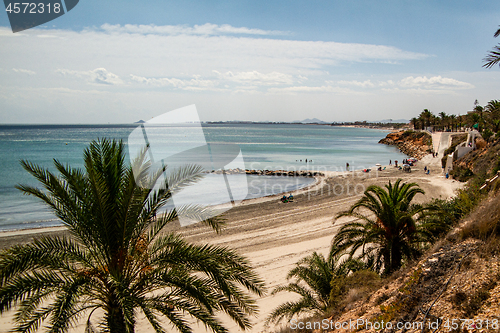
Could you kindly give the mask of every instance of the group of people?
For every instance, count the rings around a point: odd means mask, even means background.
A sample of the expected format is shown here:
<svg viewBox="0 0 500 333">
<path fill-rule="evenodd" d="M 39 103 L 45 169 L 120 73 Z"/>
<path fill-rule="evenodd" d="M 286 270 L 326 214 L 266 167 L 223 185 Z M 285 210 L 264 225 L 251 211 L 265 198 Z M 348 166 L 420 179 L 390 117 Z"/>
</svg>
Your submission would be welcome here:
<svg viewBox="0 0 500 333">
<path fill-rule="evenodd" d="M 293 194 L 289 193 L 291 194 L 287 197 L 286 195 L 283 195 L 282 199 L 281 197 L 281 202 L 285 203 L 289 202 L 293 202 Z"/>
<path fill-rule="evenodd" d="M 413 162 L 412 160 L 404 159 L 403 162 L 403 164 L 407 164 L 411 166 L 413 166 Z"/>
</svg>

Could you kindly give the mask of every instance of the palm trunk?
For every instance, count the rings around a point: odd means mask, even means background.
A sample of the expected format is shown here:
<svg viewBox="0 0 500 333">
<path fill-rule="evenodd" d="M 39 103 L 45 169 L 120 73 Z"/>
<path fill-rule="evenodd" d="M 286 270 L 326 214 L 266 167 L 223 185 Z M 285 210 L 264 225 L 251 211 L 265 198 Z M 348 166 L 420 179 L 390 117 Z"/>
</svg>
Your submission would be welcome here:
<svg viewBox="0 0 500 333">
<path fill-rule="evenodd" d="M 384 260 L 384 271 L 387 276 L 389 274 L 393 271 L 391 271 L 392 267 L 391 262 L 391 253 L 390 248 L 386 248 L 383 252 L 384 252 L 383 256 Z"/>
<path fill-rule="evenodd" d="M 402 261 L 402 257 L 401 248 L 398 243 L 394 244 L 393 245 L 391 249 L 391 272 L 393 272 L 397 270 L 401 267 Z"/>
<path fill-rule="evenodd" d="M 124 314 L 122 309 L 118 302 L 113 292 L 109 299 L 108 298 L 106 319 L 107 325 L 108 330 L 109 328 L 109 333 L 123 333 L 127 332 L 134 333 L 134 328 L 127 327 Z"/>
</svg>

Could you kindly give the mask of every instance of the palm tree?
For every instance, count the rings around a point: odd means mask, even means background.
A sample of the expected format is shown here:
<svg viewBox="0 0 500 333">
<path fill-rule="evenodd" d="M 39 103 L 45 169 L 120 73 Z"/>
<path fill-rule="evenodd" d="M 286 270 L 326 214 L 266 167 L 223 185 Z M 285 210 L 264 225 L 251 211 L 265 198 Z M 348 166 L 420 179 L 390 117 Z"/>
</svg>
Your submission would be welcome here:
<svg viewBox="0 0 500 333">
<path fill-rule="evenodd" d="M 342 255 L 333 246 L 327 259 L 326 257 L 315 252 L 297 262 L 296 267 L 289 271 L 286 279 L 296 279 L 287 285 L 281 285 L 275 288 L 272 292 L 273 295 L 283 291 L 295 293 L 301 296 L 299 300 L 286 302 L 275 309 L 267 318 L 267 323 L 274 322 L 278 322 L 285 318 L 290 319 L 294 316 L 306 313 L 317 315 L 324 314 L 330 304 L 329 301 L 332 287 L 331 282 L 333 277 L 346 276 L 349 271 L 349 262 L 339 263 L 339 260 Z"/>
<path fill-rule="evenodd" d="M 498 64 L 500 65 L 500 44 L 496 46 L 495 46 L 492 51 L 490 51 L 488 55 L 482 60 L 485 61 L 485 62 L 482 67 L 490 68 Z M 495 32 L 494 36 L 495 38 L 499 36 L 500 36 L 500 29 L 499 29 Z"/>
<path fill-rule="evenodd" d="M 481 130 L 481 124 L 480 126 L 481 116 L 477 113 L 471 113 L 470 116 L 469 121 L 471 129 L 472 128 L 477 128 L 480 132 Z"/>
<path fill-rule="evenodd" d="M 425 109 L 420 113 L 419 118 L 421 119 L 422 125 L 422 129 L 425 129 L 425 127 L 430 127 L 431 123 L 431 120 L 433 116 L 432 112 L 427 109 Z"/>
<path fill-rule="evenodd" d="M 439 116 L 441 119 L 440 123 L 442 128 L 442 130 L 443 132 L 447 124 L 447 119 L 448 117 L 445 112 L 441 112 L 440 111 Z"/>
<path fill-rule="evenodd" d="M 105 139 L 91 143 L 84 153 L 84 169 L 76 169 L 53 160 L 60 176 L 24 160 L 21 165 L 42 184 L 45 190 L 25 185 L 17 187 L 26 194 L 32 195 L 44 201 L 68 229 L 71 237 L 41 237 L 29 244 L 15 246 L 0 253 L 0 313 L 16 307 L 15 332 L 34 332 L 45 323 L 49 332 L 66 332 L 82 318 L 87 319 L 87 332 L 94 332 L 95 322 L 103 332 L 134 332 L 138 314 L 142 313 L 156 332 L 166 332 L 159 319 L 166 319 L 181 332 L 192 332 L 187 318 L 196 319 L 215 332 L 228 332 L 216 316 L 224 312 L 243 329 L 250 327 L 249 315 L 255 315 L 257 308 L 250 294 L 262 295 L 263 284 L 252 270 L 247 260 L 229 249 L 217 246 L 189 244 L 177 235 L 163 231 L 165 226 L 177 217 L 177 211 L 168 211 L 155 219 L 156 213 L 171 196 L 173 191 L 188 185 L 201 177 L 200 168 L 193 166 L 182 168 L 172 173 L 163 189 L 151 190 L 166 169 L 151 173 L 145 150 L 130 167 L 125 164 L 124 143 Z M 199 207 L 183 207 L 183 212 L 192 217 L 204 218 L 208 211 Z M 216 219 L 205 221 L 217 231 L 220 227 L 220 221 Z"/>
<path fill-rule="evenodd" d="M 374 185 L 369 186 L 365 192 L 363 197 L 347 211 L 340 213 L 337 218 L 350 215 L 364 222 L 355 221 L 344 224 L 332 241 L 339 251 L 349 250 L 350 257 L 354 257 L 360 249 L 359 259 L 369 258 L 373 260 L 374 270 L 388 274 L 393 272 L 400 268 L 404 259 L 410 259 L 419 254 L 424 244 L 433 239 L 434 233 L 442 227 L 433 222 L 429 224 L 424 221 L 425 217 L 437 209 L 433 206 L 425 206 L 410 204 L 416 194 L 424 194 L 423 190 L 415 183 L 402 183 L 400 178 L 393 184 L 389 182 L 384 188 Z"/>
<path fill-rule="evenodd" d="M 500 117 L 500 101 L 498 100 L 492 100 L 484 107 L 485 111 L 487 111 L 490 116 L 491 117 L 497 119 Z"/>
<path fill-rule="evenodd" d="M 410 120 L 410 124 L 414 125 L 413 126 L 414 131 L 415 130 L 417 129 L 419 120 L 415 117 L 414 117 Z"/>
<path fill-rule="evenodd" d="M 457 128 L 457 124 L 456 122 L 457 116 L 453 114 L 452 113 L 449 117 L 452 131 L 456 131 L 458 130 Z"/>
<path fill-rule="evenodd" d="M 485 116 L 487 122 L 486 127 L 488 127 L 495 133 L 499 131 L 500 127 L 500 101 L 498 100 L 491 100 L 485 107 L 484 109 L 486 114 L 486 118 Z"/>
<path fill-rule="evenodd" d="M 500 119 L 492 119 L 490 124 L 491 124 L 492 131 L 495 133 L 498 133 L 500 130 Z"/>
<path fill-rule="evenodd" d="M 479 116 L 479 123 L 478 121 L 479 127 L 479 131 L 482 131 L 483 126 L 481 125 L 484 125 L 484 112 L 485 110 L 483 106 L 479 105 L 475 105 L 474 110 Z"/>
</svg>

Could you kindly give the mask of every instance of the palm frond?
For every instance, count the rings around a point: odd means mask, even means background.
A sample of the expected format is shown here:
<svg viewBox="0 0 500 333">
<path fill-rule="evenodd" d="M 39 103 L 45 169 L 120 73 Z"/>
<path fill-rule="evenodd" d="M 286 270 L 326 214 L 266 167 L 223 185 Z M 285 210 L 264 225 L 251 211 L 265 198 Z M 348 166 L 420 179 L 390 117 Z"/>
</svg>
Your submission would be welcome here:
<svg viewBox="0 0 500 333">
<path fill-rule="evenodd" d="M 489 68 L 491 68 L 497 64 L 500 64 L 500 45 L 498 45 L 494 47 L 483 60 L 484 63 L 482 67 Z"/>
<path fill-rule="evenodd" d="M 367 188 L 363 197 L 348 210 L 337 215 L 337 218 L 344 216 L 353 216 L 362 222 L 354 221 L 344 224 L 337 233 L 332 242 L 337 252 L 347 251 L 351 259 L 361 249 L 358 259 L 364 258 L 371 261 L 371 265 L 388 273 L 400 267 L 402 263 L 403 256 L 414 256 L 425 241 L 425 235 L 429 235 L 430 225 L 419 222 L 434 214 L 439 214 L 438 207 L 411 204 L 416 195 L 426 193 L 415 183 L 404 183 L 399 178 L 394 184 L 390 182 L 383 187 L 372 185 Z"/>
</svg>

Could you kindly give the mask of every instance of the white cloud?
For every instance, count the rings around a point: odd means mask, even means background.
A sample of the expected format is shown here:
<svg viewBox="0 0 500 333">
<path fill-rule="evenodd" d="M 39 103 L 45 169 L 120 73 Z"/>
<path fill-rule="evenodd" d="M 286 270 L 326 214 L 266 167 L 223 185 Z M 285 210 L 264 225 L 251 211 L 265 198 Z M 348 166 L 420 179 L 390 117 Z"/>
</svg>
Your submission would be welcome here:
<svg viewBox="0 0 500 333">
<path fill-rule="evenodd" d="M 21 73 L 29 75 L 34 75 L 37 73 L 35 72 L 30 70 L 24 69 L 20 69 L 12 68 L 13 71 L 17 73 Z"/>
<path fill-rule="evenodd" d="M 134 82 L 156 87 L 164 87 L 169 86 L 175 88 L 186 90 L 196 91 L 207 90 L 221 90 L 216 87 L 218 83 L 214 81 L 210 80 L 202 79 L 197 75 L 190 79 L 168 78 L 150 78 L 133 75 L 130 75 L 132 81 Z"/>
<path fill-rule="evenodd" d="M 99 41 L 104 39 L 109 42 L 107 47 L 101 48 L 101 53 L 114 44 L 116 52 L 122 51 L 132 51 L 128 58 L 143 54 L 143 58 L 158 60 L 169 58 L 182 67 L 188 60 L 191 66 L 198 67 L 207 65 L 218 71 L 246 72 L 256 70 L 262 73 L 277 71 L 287 73 L 291 69 L 317 69 L 327 65 L 339 65 L 343 63 L 362 62 L 372 62 L 383 63 L 394 61 L 426 59 L 428 55 L 420 53 L 405 51 L 395 47 L 383 45 L 276 39 L 267 38 L 279 32 L 244 28 L 237 28 L 226 25 L 221 26 L 210 24 L 192 27 L 178 26 L 130 25 L 122 26 L 105 24 L 100 29 L 82 31 L 76 38 L 92 39 Z M 243 36 L 235 37 L 232 33 L 238 33 Z M 129 45 L 135 46 L 132 50 Z M 123 53 L 118 55 L 123 58 Z"/>
<path fill-rule="evenodd" d="M 116 75 L 108 71 L 104 68 L 95 68 L 97 69 L 86 71 L 79 71 L 64 69 L 59 69 L 55 71 L 65 76 L 72 76 L 80 78 L 84 78 L 88 83 L 104 84 L 111 85 L 120 85 L 124 82 Z"/>
<path fill-rule="evenodd" d="M 363 89 L 367 92 L 367 89 L 381 89 L 386 92 L 412 92 L 423 93 L 421 92 L 439 93 L 454 92 L 455 90 L 470 89 L 475 88 L 472 84 L 454 79 L 440 76 L 433 76 L 428 78 L 427 76 L 420 76 L 416 77 L 410 76 L 395 82 L 394 80 L 377 81 L 373 82 L 370 80 L 359 81 L 355 80 L 326 81 L 327 84 L 333 86 L 348 86 L 354 88 Z"/>
<path fill-rule="evenodd" d="M 138 25 L 128 24 L 122 25 L 118 24 L 114 25 L 108 24 L 103 24 L 100 28 L 103 32 L 110 33 L 142 34 L 173 35 L 221 35 L 230 34 L 253 35 L 259 35 L 263 36 L 268 35 L 284 35 L 288 33 L 281 31 L 274 31 L 258 29 L 253 29 L 245 27 L 235 27 L 226 24 L 220 25 L 207 23 L 203 25 L 195 25 L 191 27 L 183 25 L 173 25 L 157 26 L 152 24 L 150 25 Z"/>
<path fill-rule="evenodd" d="M 282 73 L 274 71 L 266 74 L 257 71 L 241 72 L 234 72 L 234 73 L 230 71 L 223 73 L 214 70 L 213 72 L 217 74 L 220 79 L 238 83 L 250 84 L 263 85 L 289 85 L 294 83 L 292 75 Z"/>
<path fill-rule="evenodd" d="M 53 35 L 44 34 L 40 34 L 36 36 L 39 38 L 60 38 L 59 36 Z"/>
<path fill-rule="evenodd" d="M 281 88 L 272 88 L 268 89 L 268 93 L 325 93 L 344 94 L 348 94 L 357 93 L 354 91 L 349 89 L 331 86 L 329 85 L 325 85 L 321 86 L 296 86 Z"/>
<path fill-rule="evenodd" d="M 34 68 L 37 72 L 47 69 L 55 70 L 59 68 L 76 71 L 82 68 L 112 68 L 115 75 L 123 78 L 132 74 L 144 77 L 170 77 L 190 76 L 194 74 L 211 75 L 215 69 L 229 80 L 254 81 L 264 84 L 286 84 L 292 80 L 296 83 L 306 79 L 302 75 L 307 75 L 310 82 L 320 75 L 327 75 L 328 66 L 338 66 L 360 62 L 381 63 L 390 60 L 401 61 L 427 58 L 425 54 L 405 51 L 395 47 L 381 45 L 274 39 L 267 37 L 275 32 L 262 30 L 260 35 L 241 34 L 237 36 L 222 32 L 240 31 L 257 32 L 252 29 L 207 24 L 193 27 L 173 26 L 104 25 L 102 29 L 89 29 L 79 32 L 66 30 L 30 29 L 20 38 L 10 38 L 6 28 L 0 28 L 0 42 L 4 46 L 0 51 L 0 58 L 16 68 L 21 64 L 34 62 L 35 54 L 40 71 Z M 59 38 L 38 38 L 41 34 L 55 36 Z M 117 83 L 110 77 L 102 82 Z"/>
<path fill-rule="evenodd" d="M 310 110 L 312 104 L 331 118 L 337 113 L 345 119 L 355 120 L 356 114 L 345 114 L 346 107 L 354 104 L 361 114 L 366 111 L 366 104 L 382 112 L 400 112 L 400 105 L 410 99 L 416 108 L 431 108 L 450 94 L 460 92 L 452 107 L 457 107 L 459 98 L 490 100 L 494 94 L 491 87 L 498 86 L 498 80 L 488 86 L 478 77 L 467 76 L 459 72 L 438 72 L 427 76 L 412 69 L 411 64 L 429 56 L 421 53 L 409 52 L 393 46 L 322 41 L 293 40 L 272 36 L 275 32 L 228 26 L 207 25 L 190 27 L 182 26 L 107 26 L 100 29 L 77 31 L 33 28 L 16 35 L 6 28 L 0 27 L 0 57 L 4 69 L 0 78 L 0 85 L 15 90 L 23 87 L 35 89 L 46 87 L 45 95 L 34 93 L 22 101 L 7 94 L 0 104 L 0 110 L 16 110 L 21 107 L 26 114 L 53 110 L 54 100 L 62 99 L 64 103 L 58 112 L 64 117 L 66 110 L 74 110 L 80 122 L 112 121 L 127 110 L 131 120 L 146 119 L 147 115 L 193 103 L 205 110 L 207 120 L 227 119 L 283 120 L 283 115 L 295 112 L 294 119 L 304 119 L 299 114 Z M 26 68 L 37 74 L 29 76 L 11 70 Z M 429 97 L 419 100 L 412 92 L 427 93 Z M 96 98 L 88 92 L 94 90 L 107 92 Z M 49 90 L 59 87 L 70 89 L 75 93 Z M 442 110 L 448 113 L 452 111 L 444 102 Z M 39 38 L 40 34 L 55 36 L 59 38 Z M 398 88 L 385 94 L 383 88 Z M 402 63 L 406 66 L 393 66 L 391 62 Z M 386 113 L 382 118 L 397 118 Z M 318 112 L 314 117 L 324 119 Z"/>
<path fill-rule="evenodd" d="M 403 79 L 398 83 L 402 88 L 421 89 L 436 90 L 443 89 L 447 90 L 464 89 L 471 89 L 475 86 L 469 83 L 460 81 L 450 78 L 446 78 L 439 76 L 434 76 L 429 78 L 426 76 L 422 76 L 416 77 L 410 76 Z"/>
<path fill-rule="evenodd" d="M 352 81 L 346 81 L 343 80 L 335 82 L 339 85 L 343 85 L 359 87 L 364 88 L 370 87 L 374 87 L 376 85 L 369 80 L 366 80 L 362 82 L 354 80 Z M 326 82 L 330 82 L 332 81 L 328 81 Z"/>
</svg>

